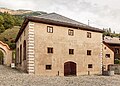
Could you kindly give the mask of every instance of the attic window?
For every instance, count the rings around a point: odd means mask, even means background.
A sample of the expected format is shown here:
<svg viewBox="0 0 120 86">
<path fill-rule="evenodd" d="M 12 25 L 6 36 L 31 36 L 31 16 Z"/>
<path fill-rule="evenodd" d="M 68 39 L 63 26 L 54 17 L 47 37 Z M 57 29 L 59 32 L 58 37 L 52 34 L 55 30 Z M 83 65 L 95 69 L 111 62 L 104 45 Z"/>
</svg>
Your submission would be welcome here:
<svg viewBox="0 0 120 86">
<path fill-rule="evenodd" d="M 89 32 L 87 32 L 87 38 L 91 38 L 91 33 Z"/>
<path fill-rule="evenodd" d="M 68 31 L 68 35 L 73 36 L 74 34 L 74 30 L 69 29 Z"/>
<path fill-rule="evenodd" d="M 49 33 L 53 33 L 53 27 L 49 26 L 47 26 L 47 32 Z"/>
</svg>

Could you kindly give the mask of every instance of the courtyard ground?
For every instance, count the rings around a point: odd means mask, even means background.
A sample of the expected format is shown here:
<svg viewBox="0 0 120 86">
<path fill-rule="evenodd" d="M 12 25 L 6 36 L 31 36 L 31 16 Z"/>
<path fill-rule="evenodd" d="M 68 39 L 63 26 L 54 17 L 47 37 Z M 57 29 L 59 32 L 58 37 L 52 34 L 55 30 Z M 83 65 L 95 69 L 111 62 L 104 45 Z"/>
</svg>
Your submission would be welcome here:
<svg viewBox="0 0 120 86">
<path fill-rule="evenodd" d="M 94 75 L 90 76 L 85 76 L 69 77 L 57 77 L 59 76 L 51 77 L 47 77 L 46 75 L 46 77 L 35 75 L 29 75 L 18 71 L 14 69 L 12 69 L 8 67 L 2 66 L 0 64 L 0 86 L 120 86 L 120 75 L 110 76 L 96 76 L 98 75 L 94 76 L 96 75 L 92 76 Z"/>
</svg>

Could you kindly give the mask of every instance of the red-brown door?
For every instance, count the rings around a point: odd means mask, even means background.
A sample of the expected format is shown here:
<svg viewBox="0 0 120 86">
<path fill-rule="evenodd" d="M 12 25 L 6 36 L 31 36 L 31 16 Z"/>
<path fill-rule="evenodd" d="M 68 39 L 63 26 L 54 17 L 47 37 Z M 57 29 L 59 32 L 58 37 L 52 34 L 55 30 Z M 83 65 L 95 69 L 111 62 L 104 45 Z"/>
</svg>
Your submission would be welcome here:
<svg viewBox="0 0 120 86">
<path fill-rule="evenodd" d="M 64 76 L 72 75 L 76 75 L 76 63 L 72 62 L 67 62 L 65 63 L 64 64 Z"/>
</svg>

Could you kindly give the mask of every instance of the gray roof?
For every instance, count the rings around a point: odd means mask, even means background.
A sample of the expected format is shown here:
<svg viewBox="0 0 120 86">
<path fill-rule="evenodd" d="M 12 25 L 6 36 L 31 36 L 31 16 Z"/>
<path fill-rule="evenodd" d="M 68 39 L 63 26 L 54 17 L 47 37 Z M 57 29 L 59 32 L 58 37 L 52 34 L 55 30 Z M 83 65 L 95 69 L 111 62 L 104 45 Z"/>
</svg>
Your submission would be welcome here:
<svg viewBox="0 0 120 86">
<path fill-rule="evenodd" d="M 86 24 L 81 23 L 72 19 L 66 17 L 58 14 L 56 13 L 49 13 L 51 14 L 46 14 L 38 16 L 35 17 L 42 18 L 56 21 L 69 23 L 73 24 L 86 26 Z"/>
<path fill-rule="evenodd" d="M 74 25 L 78 27 L 84 28 L 89 30 L 96 31 L 100 32 L 98 31 L 102 32 L 104 31 L 98 28 L 92 27 L 82 23 L 74 20 L 61 15 L 56 13 L 48 13 L 50 14 L 45 14 L 38 16 L 34 16 L 37 18 L 51 20 L 59 23 L 60 22 L 65 24 L 69 24 Z"/>
</svg>

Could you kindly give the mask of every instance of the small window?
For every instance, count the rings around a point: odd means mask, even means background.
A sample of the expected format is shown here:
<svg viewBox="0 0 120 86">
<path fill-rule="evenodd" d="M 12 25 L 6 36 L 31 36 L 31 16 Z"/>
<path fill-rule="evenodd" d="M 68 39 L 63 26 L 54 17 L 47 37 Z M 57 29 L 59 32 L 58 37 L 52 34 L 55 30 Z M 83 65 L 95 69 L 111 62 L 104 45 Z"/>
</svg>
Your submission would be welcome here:
<svg viewBox="0 0 120 86">
<path fill-rule="evenodd" d="M 87 50 L 87 55 L 91 55 L 91 50 Z"/>
<path fill-rule="evenodd" d="M 46 70 L 51 70 L 51 65 L 46 65 Z"/>
<path fill-rule="evenodd" d="M 69 49 L 69 54 L 74 54 L 74 49 Z"/>
<path fill-rule="evenodd" d="M 53 27 L 49 26 L 47 26 L 47 32 L 49 33 L 53 33 Z"/>
<path fill-rule="evenodd" d="M 47 49 L 48 54 L 49 53 L 53 53 L 53 48 L 49 47 Z"/>
<path fill-rule="evenodd" d="M 87 32 L 87 38 L 91 38 L 91 33 L 89 32 Z"/>
<path fill-rule="evenodd" d="M 110 58 L 110 54 L 106 54 L 105 58 L 106 56 L 106 58 Z"/>
<path fill-rule="evenodd" d="M 69 29 L 68 31 L 68 35 L 73 36 L 74 34 L 74 30 Z"/>
<path fill-rule="evenodd" d="M 93 68 L 92 64 L 88 64 L 88 68 Z"/>
</svg>

